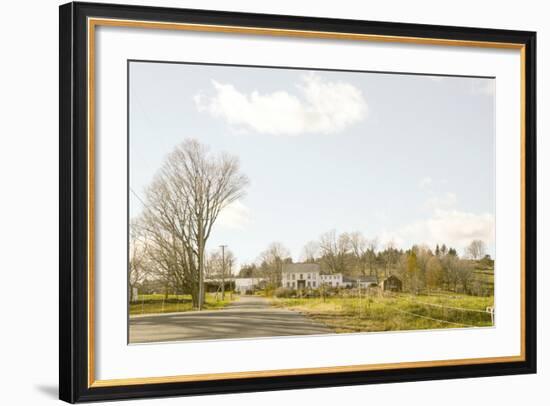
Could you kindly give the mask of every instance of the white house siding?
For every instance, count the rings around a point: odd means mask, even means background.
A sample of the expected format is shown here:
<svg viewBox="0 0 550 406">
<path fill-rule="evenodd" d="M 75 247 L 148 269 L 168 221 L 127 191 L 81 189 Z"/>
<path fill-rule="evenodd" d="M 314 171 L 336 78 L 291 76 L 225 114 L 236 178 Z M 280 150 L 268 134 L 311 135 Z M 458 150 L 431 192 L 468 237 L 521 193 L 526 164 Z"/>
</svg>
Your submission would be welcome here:
<svg viewBox="0 0 550 406">
<path fill-rule="evenodd" d="M 342 287 L 346 286 L 343 281 L 343 275 L 340 273 L 336 274 L 331 274 L 321 275 L 322 281 L 325 285 L 332 287 Z"/>
<path fill-rule="evenodd" d="M 320 285 L 321 281 L 320 272 L 320 268 L 318 264 L 284 264 L 282 272 L 282 286 L 291 289 L 306 288 L 317 289 Z"/>
<path fill-rule="evenodd" d="M 300 281 L 303 282 L 304 288 L 311 288 L 315 289 L 320 286 L 321 280 L 319 272 L 313 271 L 308 272 L 299 272 L 283 273 L 282 278 L 282 286 L 288 288 L 297 289 Z"/>
<path fill-rule="evenodd" d="M 282 287 L 289 288 L 289 289 L 308 288 L 317 289 L 322 285 L 336 288 L 351 286 L 350 282 L 345 282 L 342 274 L 321 274 L 319 264 L 284 264 L 282 272 Z"/>
</svg>

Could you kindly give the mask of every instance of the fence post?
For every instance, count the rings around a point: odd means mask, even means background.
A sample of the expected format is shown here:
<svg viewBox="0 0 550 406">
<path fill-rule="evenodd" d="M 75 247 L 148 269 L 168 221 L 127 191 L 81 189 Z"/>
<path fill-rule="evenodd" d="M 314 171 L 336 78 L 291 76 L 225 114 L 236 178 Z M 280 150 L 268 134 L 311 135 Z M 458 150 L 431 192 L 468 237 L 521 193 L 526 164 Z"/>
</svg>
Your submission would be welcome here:
<svg viewBox="0 0 550 406">
<path fill-rule="evenodd" d="M 489 314 L 490 312 L 491 319 L 491 323 L 494 327 L 494 315 L 495 311 L 494 306 L 489 306 L 491 307 L 487 307 L 486 310 Z"/>
</svg>

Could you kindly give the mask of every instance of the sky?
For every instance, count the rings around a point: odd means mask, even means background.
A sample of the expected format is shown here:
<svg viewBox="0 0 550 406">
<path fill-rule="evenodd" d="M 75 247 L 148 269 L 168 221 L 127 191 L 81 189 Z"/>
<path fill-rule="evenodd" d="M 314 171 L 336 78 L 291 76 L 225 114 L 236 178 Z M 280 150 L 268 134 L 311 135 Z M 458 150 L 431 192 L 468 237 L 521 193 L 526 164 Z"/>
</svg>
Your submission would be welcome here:
<svg viewBox="0 0 550 406">
<path fill-rule="evenodd" d="M 130 218 L 139 215 L 147 186 L 174 147 L 190 137 L 206 145 L 215 153 L 226 152 L 239 157 L 242 172 L 251 180 L 245 196 L 222 211 L 207 244 L 207 250 L 215 250 L 221 244 L 227 245 L 241 264 L 254 262 L 271 242 L 279 242 L 289 249 L 294 261 L 299 261 L 306 243 L 331 230 L 341 233 L 359 231 L 367 238 L 377 238 L 381 248 L 390 241 L 405 250 L 414 244 L 445 244 L 456 248 L 461 256 L 470 240 L 481 239 L 486 243 L 489 254 L 494 255 L 495 171 L 495 116 L 494 79 L 382 73 L 378 72 L 351 72 L 145 62 L 130 62 L 129 91 Z"/>
</svg>

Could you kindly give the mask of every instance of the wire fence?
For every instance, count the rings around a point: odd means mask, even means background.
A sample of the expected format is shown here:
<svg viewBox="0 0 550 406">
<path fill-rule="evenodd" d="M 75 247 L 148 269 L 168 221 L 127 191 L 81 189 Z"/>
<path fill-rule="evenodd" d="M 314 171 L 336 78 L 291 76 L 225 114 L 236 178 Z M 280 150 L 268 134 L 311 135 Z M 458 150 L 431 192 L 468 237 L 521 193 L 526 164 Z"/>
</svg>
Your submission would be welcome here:
<svg viewBox="0 0 550 406">
<path fill-rule="evenodd" d="M 479 314 L 486 314 L 490 316 L 492 326 L 494 323 L 495 310 L 494 306 L 488 306 L 485 310 L 462 307 L 454 305 L 449 305 L 438 303 L 432 303 L 420 300 L 411 295 L 405 294 L 399 294 L 394 292 L 384 291 L 382 294 L 383 296 L 398 299 L 404 298 L 413 304 L 430 308 L 437 308 L 443 310 L 445 315 L 447 315 L 447 311 L 453 311 L 465 313 L 469 312 Z M 455 325 L 461 327 L 475 327 L 477 326 L 467 323 L 447 320 L 429 315 L 420 314 L 395 307 L 391 307 L 397 312 L 411 316 L 444 324 Z M 441 294 L 433 294 L 427 296 L 434 296 L 444 298 L 459 298 L 459 296 L 449 296 Z"/>
<path fill-rule="evenodd" d="M 483 310 L 479 309 L 475 309 L 456 306 L 445 305 L 438 303 L 432 303 L 419 300 L 414 296 L 402 294 L 403 295 L 397 295 L 391 292 L 389 296 L 396 297 L 404 297 L 408 299 L 408 300 L 417 304 L 434 307 L 449 309 L 459 311 L 467 312 L 486 313 L 491 313 L 488 309 Z M 447 296 L 440 293 L 437 297 L 452 299 L 453 298 L 459 298 L 459 296 Z M 435 296 L 437 295 L 425 295 L 428 296 Z"/>
<path fill-rule="evenodd" d="M 395 311 L 409 315 L 441 323 L 447 324 L 456 325 L 460 327 L 474 327 L 476 326 L 462 323 L 453 322 L 422 315 L 414 313 L 399 309 L 394 309 Z"/>
<path fill-rule="evenodd" d="M 466 312 L 488 313 L 488 311 L 486 310 L 472 309 L 453 306 L 448 306 L 440 304 L 432 303 L 425 302 L 413 299 L 409 299 L 413 302 L 422 305 L 448 309 Z"/>
</svg>

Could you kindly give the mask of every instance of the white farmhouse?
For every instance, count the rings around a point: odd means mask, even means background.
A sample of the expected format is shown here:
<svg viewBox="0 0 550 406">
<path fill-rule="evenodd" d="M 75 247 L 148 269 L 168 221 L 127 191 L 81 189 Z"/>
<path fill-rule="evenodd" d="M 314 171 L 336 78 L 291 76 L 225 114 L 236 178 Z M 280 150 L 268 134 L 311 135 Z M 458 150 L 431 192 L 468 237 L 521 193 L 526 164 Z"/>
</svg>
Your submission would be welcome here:
<svg viewBox="0 0 550 406">
<path fill-rule="evenodd" d="M 320 271 L 320 267 L 318 264 L 301 263 L 297 264 L 283 264 L 282 271 L 282 286 L 286 288 L 295 289 L 300 289 L 311 288 L 315 289 L 319 287 L 321 282 Z"/>
<path fill-rule="evenodd" d="M 322 283 L 328 286 L 333 287 L 344 287 L 344 278 L 342 274 L 340 273 L 336 273 L 338 274 L 325 274 L 321 275 Z"/>
<path fill-rule="evenodd" d="M 351 282 L 340 273 L 334 274 L 322 274 L 319 264 L 305 263 L 298 263 L 296 264 L 283 264 L 282 273 L 282 287 L 293 289 L 305 289 L 309 288 L 314 289 L 318 288 L 322 285 L 333 287 L 347 287 L 351 286 Z"/>
</svg>

